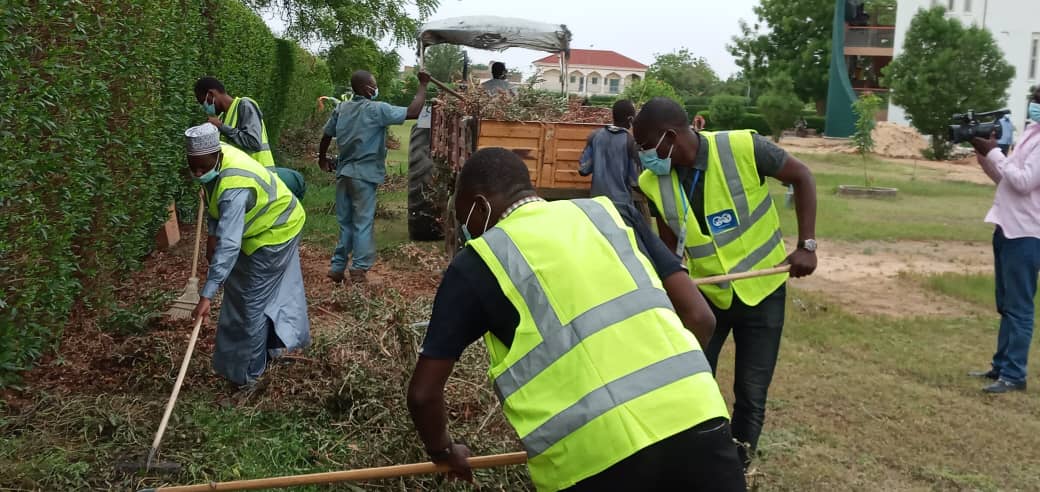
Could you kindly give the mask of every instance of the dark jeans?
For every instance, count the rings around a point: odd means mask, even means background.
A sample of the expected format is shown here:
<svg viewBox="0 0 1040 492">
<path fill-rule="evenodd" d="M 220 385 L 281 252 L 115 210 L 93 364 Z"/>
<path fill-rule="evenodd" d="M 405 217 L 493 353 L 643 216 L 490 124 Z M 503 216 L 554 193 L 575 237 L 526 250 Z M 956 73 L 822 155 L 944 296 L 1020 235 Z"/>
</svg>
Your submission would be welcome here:
<svg viewBox="0 0 1040 492">
<path fill-rule="evenodd" d="M 713 370 L 717 368 L 719 355 L 728 336 L 732 331 L 735 343 L 734 392 L 735 397 L 732 424 L 733 435 L 737 440 L 750 444 L 752 450 L 756 449 L 764 422 L 768 388 L 771 382 L 778 356 L 785 315 L 786 289 L 785 283 L 756 306 L 748 306 L 735 296 L 729 309 L 721 310 L 712 305 L 712 309 L 716 317 L 716 330 L 704 352 Z"/>
<path fill-rule="evenodd" d="M 735 492 L 747 491 L 741 464 L 733 444 L 728 422 L 723 418 L 716 418 L 703 423 L 645 448 L 596 475 L 588 478 L 565 490 L 570 492 L 629 491 L 689 491 Z"/>
<path fill-rule="evenodd" d="M 993 357 L 992 366 L 999 374 L 1000 379 L 1017 384 L 1025 381 L 1028 355 L 1034 326 L 1034 298 L 1037 291 L 1038 272 L 1040 272 L 1040 239 L 1032 237 L 1009 239 L 1004 236 L 1001 228 L 997 227 L 994 233 L 993 242 L 995 273 L 995 296 L 997 310 L 1001 316 L 998 338 L 997 349 Z"/>
</svg>

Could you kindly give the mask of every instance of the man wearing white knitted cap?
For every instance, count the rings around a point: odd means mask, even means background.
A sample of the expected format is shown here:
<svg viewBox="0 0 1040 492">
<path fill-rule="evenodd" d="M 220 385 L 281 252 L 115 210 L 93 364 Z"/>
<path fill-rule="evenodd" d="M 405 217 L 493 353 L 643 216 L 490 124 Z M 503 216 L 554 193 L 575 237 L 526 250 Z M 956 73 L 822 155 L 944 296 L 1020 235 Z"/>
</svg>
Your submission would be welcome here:
<svg viewBox="0 0 1040 492">
<path fill-rule="evenodd" d="M 207 280 L 200 294 L 201 299 L 193 313 L 193 319 L 208 317 L 211 301 L 222 285 L 224 290 L 217 328 L 213 362 L 216 371 L 240 388 L 253 388 L 266 367 L 268 360 L 310 343 L 309 324 L 299 256 L 300 235 L 305 219 L 304 208 L 276 174 L 233 146 L 220 143 L 218 130 L 208 123 L 186 130 L 188 164 L 195 181 L 201 184 L 204 190 L 210 237 L 216 237 L 216 246 L 210 258 Z"/>
</svg>

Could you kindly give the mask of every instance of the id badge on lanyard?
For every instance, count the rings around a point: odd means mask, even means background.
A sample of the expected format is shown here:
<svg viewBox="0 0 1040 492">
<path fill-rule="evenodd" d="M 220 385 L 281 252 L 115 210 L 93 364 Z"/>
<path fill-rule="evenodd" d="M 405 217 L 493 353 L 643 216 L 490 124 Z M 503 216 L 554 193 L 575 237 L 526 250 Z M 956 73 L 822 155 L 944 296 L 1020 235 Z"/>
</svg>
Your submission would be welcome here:
<svg viewBox="0 0 1040 492">
<path fill-rule="evenodd" d="M 694 172 L 694 176 L 690 186 L 690 192 L 684 197 L 683 204 L 683 216 L 680 225 L 675 254 L 680 258 L 684 258 L 686 237 L 687 232 L 688 214 L 693 205 L 689 202 L 692 201 L 693 191 L 700 176 L 701 171 L 697 168 Z"/>
</svg>

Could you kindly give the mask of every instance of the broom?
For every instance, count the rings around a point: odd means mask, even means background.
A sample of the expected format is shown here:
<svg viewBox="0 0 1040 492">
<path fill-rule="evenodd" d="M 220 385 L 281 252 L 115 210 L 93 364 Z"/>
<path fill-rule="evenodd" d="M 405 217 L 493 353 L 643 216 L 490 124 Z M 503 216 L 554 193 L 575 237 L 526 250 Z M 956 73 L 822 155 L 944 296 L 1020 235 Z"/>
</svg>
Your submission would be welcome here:
<svg viewBox="0 0 1040 492">
<path fill-rule="evenodd" d="M 171 319 L 178 320 L 190 318 L 192 312 L 200 301 L 199 290 L 199 280 L 197 274 L 197 268 L 199 256 L 201 239 L 202 225 L 204 217 L 204 195 L 200 188 L 198 211 L 196 225 L 196 232 L 192 266 L 191 275 L 187 282 L 182 294 L 174 301 L 172 306 L 166 313 Z"/>
</svg>

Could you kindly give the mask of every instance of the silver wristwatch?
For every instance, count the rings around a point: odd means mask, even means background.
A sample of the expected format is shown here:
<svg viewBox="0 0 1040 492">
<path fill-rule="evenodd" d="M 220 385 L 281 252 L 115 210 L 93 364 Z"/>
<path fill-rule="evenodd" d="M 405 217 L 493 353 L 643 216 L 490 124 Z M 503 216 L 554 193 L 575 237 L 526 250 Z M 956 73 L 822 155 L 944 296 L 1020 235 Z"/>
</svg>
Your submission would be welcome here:
<svg viewBox="0 0 1040 492">
<path fill-rule="evenodd" d="M 817 248 L 817 243 L 815 239 L 806 239 L 806 240 L 798 242 L 798 248 L 804 249 L 810 252 L 816 252 Z"/>
</svg>

